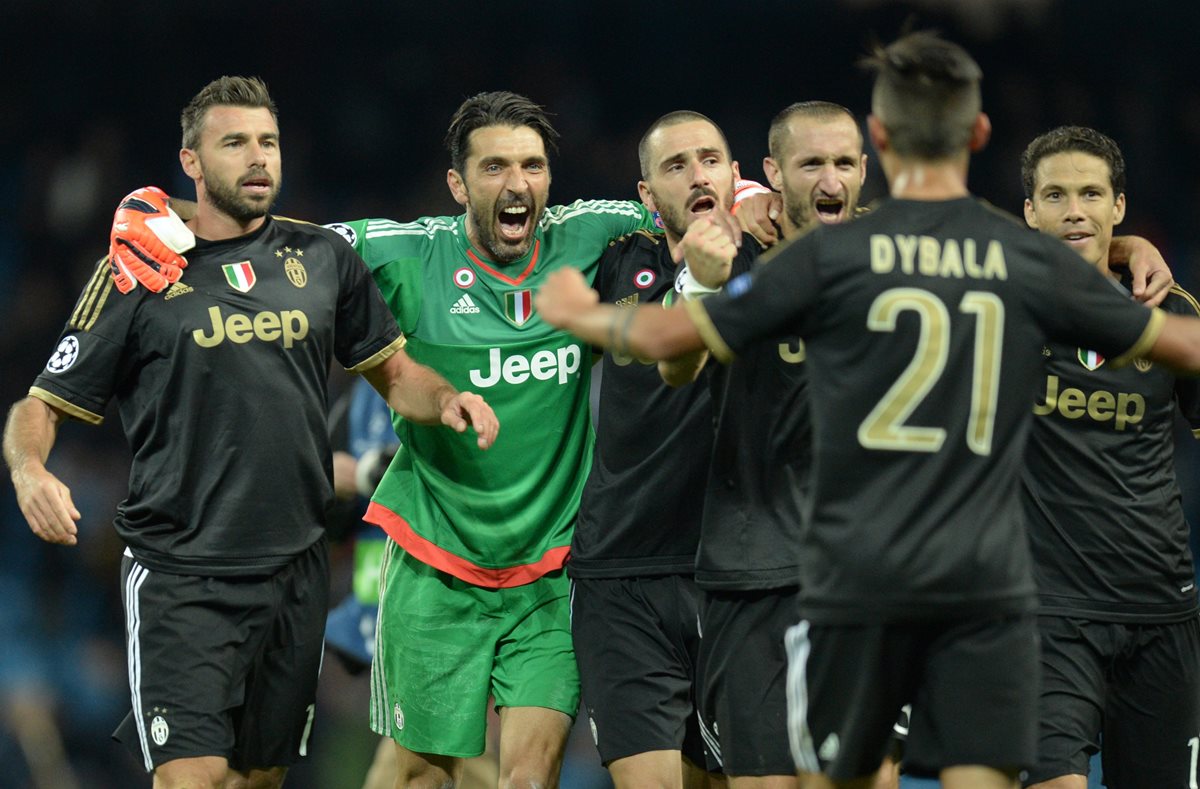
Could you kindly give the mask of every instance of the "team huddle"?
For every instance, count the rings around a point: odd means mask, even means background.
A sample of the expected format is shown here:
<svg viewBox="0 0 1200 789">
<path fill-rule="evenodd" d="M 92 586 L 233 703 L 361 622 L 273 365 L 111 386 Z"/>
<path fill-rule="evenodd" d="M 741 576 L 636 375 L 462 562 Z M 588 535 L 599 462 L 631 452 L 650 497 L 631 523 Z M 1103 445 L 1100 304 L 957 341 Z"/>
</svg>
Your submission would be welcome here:
<svg viewBox="0 0 1200 789">
<path fill-rule="evenodd" d="M 468 98 L 450 121 L 448 187 L 464 213 L 409 222 L 369 219 L 316 226 L 269 214 L 282 182 L 276 106 L 258 79 L 221 77 L 184 108 L 181 166 L 196 183 L 195 205 L 141 188 L 118 206 L 108 256 L 97 265 L 46 367 L 7 418 L 3 448 L 22 510 L 37 537 L 71 546 L 79 517 L 68 488 L 44 467 L 60 424 L 70 417 L 97 424 L 113 399 L 134 455 L 128 497 L 117 509 L 132 709 L 116 733 L 163 787 L 277 787 L 309 746 L 330 584 L 324 522 L 334 496 L 326 376 L 332 361 L 364 377 L 389 404 L 399 444 L 365 515 L 386 532 L 371 675 L 370 728 L 392 743 L 384 786 L 464 786 L 464 761 L 484 753 L 489 700 L 500 713 L 499 785 L 555 787 L 580 699 L 600 757 L 618 787 L 897 787 L 901 768 L 951 787 L 1082 789 L 1097 750 L 1110 788 L 1197 787 L 1200 746 L 1200 607 L 1171 445 L 1177 411 L 1200 430 L 1200 366 L 1200 304 L 1178 287 L 1146 241 L 1112 236 L 1125 213 L 1124 158 L 1113 140 L 1088 127 L 1061 126 L 1030 141 L 1019 164 L 1026 195 L 1023 223 L 970 195 L 967 164 L 992 131 L 980 103 L 980 68 L 957 44 L 915 32 L 871 54 L 874 87 L 866 131 L 888 181 L 889 196 L 868 209 L 858 204 L 868 164 L 860 121 L 841 105 L 813 100 L 785 107 L 768 128 L 767 188 L 745 183 L 721 128 L 697 111 L 672 111 L 654 122 L 638 143 L 640 201 L 588 200 L 549 206 L 550 160 L 558 135 L 537 103 L 505 91 Z M 594 353 L 601 371 L 594 419 L 589 401 Z"/>
</svg>

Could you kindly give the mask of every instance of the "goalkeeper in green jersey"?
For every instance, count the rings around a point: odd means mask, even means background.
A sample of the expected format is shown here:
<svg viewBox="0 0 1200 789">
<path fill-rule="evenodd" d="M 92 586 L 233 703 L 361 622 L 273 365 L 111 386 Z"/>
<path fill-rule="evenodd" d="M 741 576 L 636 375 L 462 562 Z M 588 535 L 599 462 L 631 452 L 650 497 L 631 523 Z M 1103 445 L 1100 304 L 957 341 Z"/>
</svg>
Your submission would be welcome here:
<svg viewBox="0 0 1200 789">
<path fill-rule="evenodd" d="M 549 272 L 565 267 L 581 268 L 590 281 L 608 240 L 654 223 L 646 208 L 631 202 L 587 201 L 546 208 L 550 181 L 549 154 L 557 135 L 539 106 L 513 93 L 495 92 L 468 98 L 452 119 L 447 139 L 451 157 L 448 186 L 466 214 L 400 223 L 373 219 L 334 225 L 363 256 L 408 339 L 410 354 L 473 391 L 485 392 L 506 429 L 483 463 L 467 455 L 468 443 L 444 440 L 411 421 L 395 420 L 402 447 L 378 487 L 366 517 L 391 535 L 384 559 L 377 644 L 372 675 L 372 729 L 397 741 L 401 784 L 441 786 L 461 771 L 461 759 L 483 751 L 488 697 L 493 697 L 501 715 L 501 782 L 519 785 L 554 785 L 579 694 L 569 621 L 568 584 L 563 568 L 593 443 L 587 408 L 591 349 L 541 321 L 531 308 L 531 295 Z"/>
</svg>

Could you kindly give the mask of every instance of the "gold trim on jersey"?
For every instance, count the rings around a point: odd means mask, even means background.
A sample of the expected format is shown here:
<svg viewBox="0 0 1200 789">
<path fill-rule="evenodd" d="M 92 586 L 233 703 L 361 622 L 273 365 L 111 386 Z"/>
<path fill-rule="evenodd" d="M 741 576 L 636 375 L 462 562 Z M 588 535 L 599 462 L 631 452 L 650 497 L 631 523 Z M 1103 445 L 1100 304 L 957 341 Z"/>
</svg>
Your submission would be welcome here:
<svg viewBox="0 0 1200 789">
<path fill-rule="evenodd" d="M 1169 289 L 1169 294 L 1174 294 L 1184 299 L 1200 317 L 1200 305 L 1195 297 L 1178 285 L 1174 285 Z"/>
<path fill-rule="evenodd" d="M 398 338 L 370 357 L 355 365 L 347 369 L 348 372 L 355 374 L 360 374 L 365 371 L 377 366 L 406 346 L 407 342 L 406 336 L 401 334 Z"/>
<path fill-rule="evenodd" d="M 1109 364 L 1116 369 L 1129 364 L 1135 359 L 1144 357 L 1158 338 L 1166 322 L 1166 315 L 1160 308 L 1154 308 L 1151 312 L 1150 318 L 1142 334 L 1132 347 L 1115 359 L 1109 360 Z"/>
<path fill-rule="evenodd" d="M 735 358 L 732 351 L 720 335 L 703 306 L 701 301 L 683 301 L 683 307 L 696 328 L 706 346 L 720 362 L 728 364 Z"/>
<path fill-rule="evenodd" d="M 72 329 L 80 331 L 88 331 L 95 323 L 113 287 L 112 279 L 110 275 L 109 259 L 106 255 L 97 264 L 94 272 L 84 289 L 77 303 L 68 325 Z"/>
<path fill-rule="evenodd" d="M 42 388 L 34 386 L 29 389 L 28 395 L 42 401 L 74 418 L 89 424 L 98 425 L 103 423 L 104 417 L 77 406 Z"/>
</svg>

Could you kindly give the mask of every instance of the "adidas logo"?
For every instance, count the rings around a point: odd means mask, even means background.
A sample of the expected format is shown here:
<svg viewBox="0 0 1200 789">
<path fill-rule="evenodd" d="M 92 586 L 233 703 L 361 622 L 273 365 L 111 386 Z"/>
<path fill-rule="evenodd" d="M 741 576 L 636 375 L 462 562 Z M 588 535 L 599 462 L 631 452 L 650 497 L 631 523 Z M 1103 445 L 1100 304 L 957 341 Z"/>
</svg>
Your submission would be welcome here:
<svg viewBox="0 0 1200 789">
<path fill-rule="evenodd" d="M 481 312 L 480 308 L 474 303 L 469 294 L 463 294 L 450 309 L 450 314 L 477 314 Z"/>
<path fill-rule="evenodd" d="M 171 285 L 164 296 L 164 300 L 169 300 L 177 296 L 193 292 L 192 288 L 182 282 L 177 281 Z"/>
</svg>

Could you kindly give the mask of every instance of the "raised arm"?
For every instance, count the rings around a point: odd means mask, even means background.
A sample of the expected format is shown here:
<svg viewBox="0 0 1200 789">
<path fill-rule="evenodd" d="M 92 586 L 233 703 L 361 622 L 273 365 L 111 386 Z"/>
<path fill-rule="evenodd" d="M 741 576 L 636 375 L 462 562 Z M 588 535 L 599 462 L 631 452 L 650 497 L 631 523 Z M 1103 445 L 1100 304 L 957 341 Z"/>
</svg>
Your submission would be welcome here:
<svg viewBox="0 0 1200 789">
<path fill-rule="evenodd" d="M 67 418 L 63 412 L 36 398 L 28 397 L 14 404 L 10 410 L 4 431 L 3 452 L 17 496 L 18 504 L 33 533 L 47 542 L 68 545 L 77 544 L 77 528 L 75 522 L 82 516 L 73 503 L 69 488 L 46 469 L 45 463 L 55 442 L 58 425 Z"/>
<path fill-rule="evenodd" d="M 499 422 L 491 407 L 478 395 L 468 392 L 459 392 L 439 374 L 430 368 L 415 361 L 404 350 L 399 350 L 381 363 L 363 372 L 364 376 L 397 414 L 413 422 L 421 424 L 442 424 L 462 434 L 470 425 L 476 430 L 479 449 L 488 449 L 494 442 L 499 430 Z"/>
</svg>

